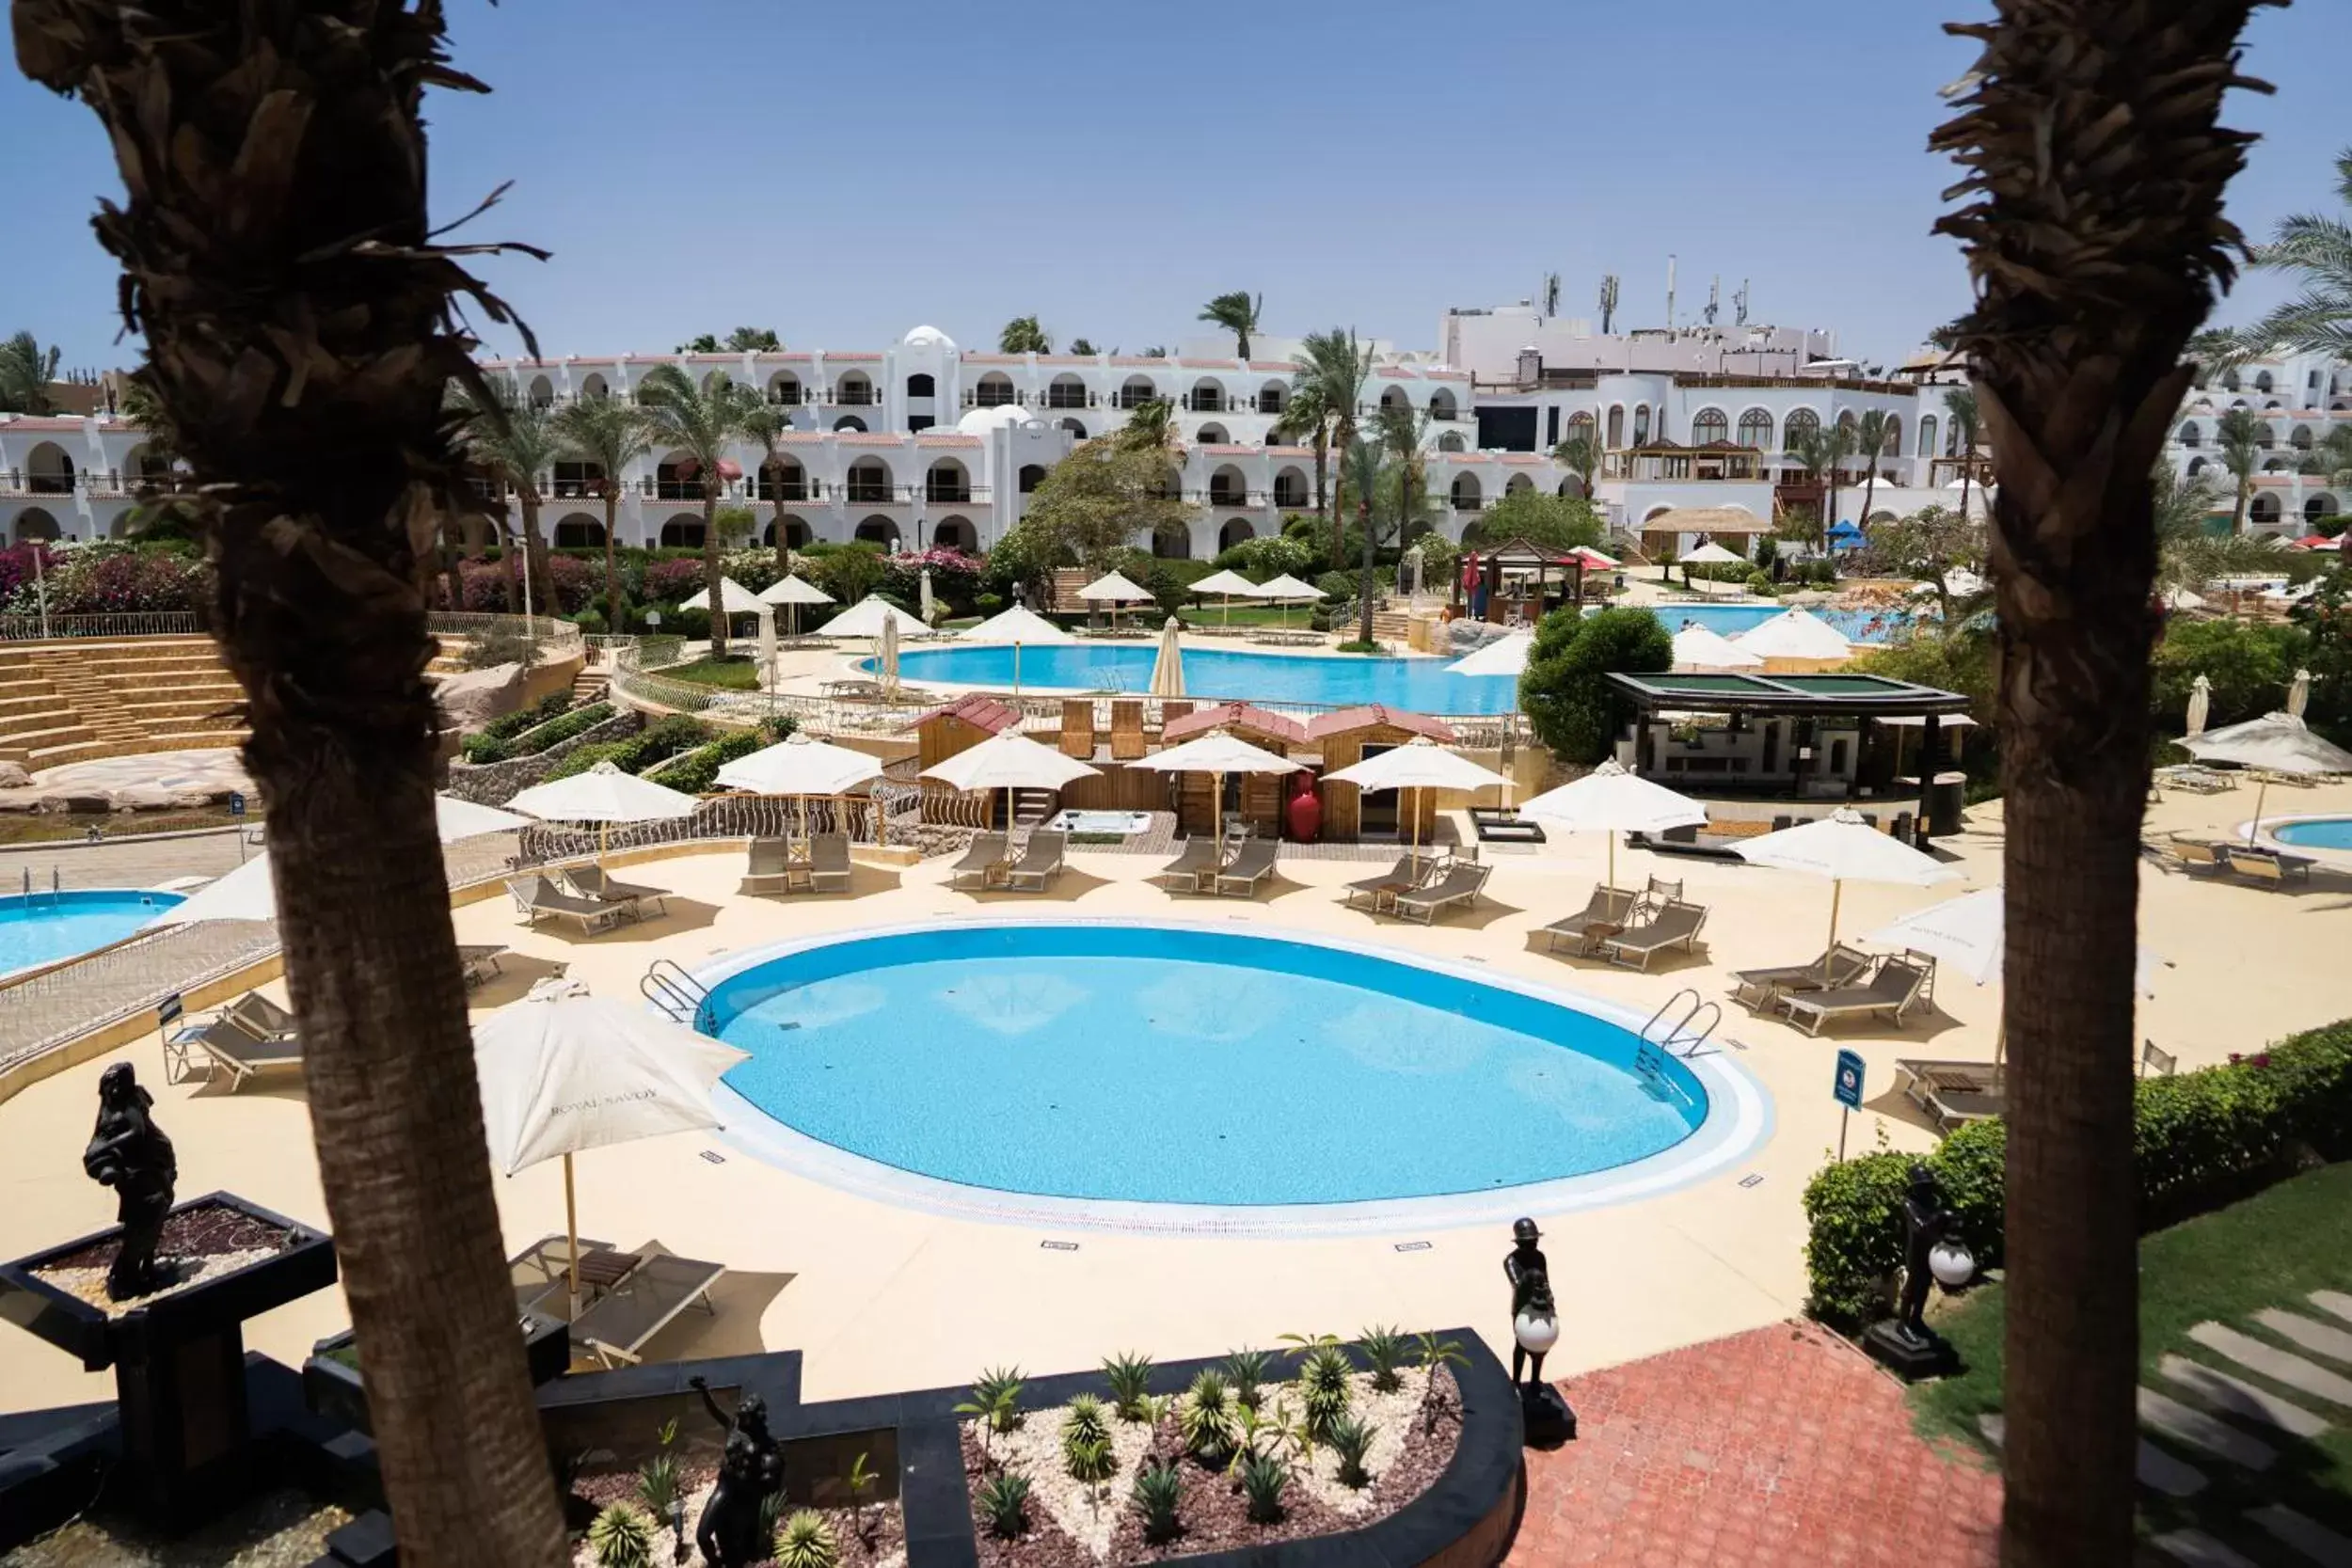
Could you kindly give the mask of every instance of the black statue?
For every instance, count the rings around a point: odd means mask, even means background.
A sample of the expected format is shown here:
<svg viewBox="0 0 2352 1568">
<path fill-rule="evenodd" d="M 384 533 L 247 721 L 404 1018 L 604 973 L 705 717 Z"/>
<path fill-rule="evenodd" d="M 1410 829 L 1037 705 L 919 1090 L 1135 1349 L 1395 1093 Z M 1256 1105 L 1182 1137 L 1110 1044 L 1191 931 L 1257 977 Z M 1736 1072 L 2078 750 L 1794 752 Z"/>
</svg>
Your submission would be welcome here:
<svg viewBox="0 0 2352 1568">
<path fill-rule="evenodd" d="M 1932 1280 L 1931 1253 L 1947 1239 L 1957 1218 L 1944 1204 L 1936 1180 L 1924 1164 L 1912 1165 L 1902 1211 L 1906 1227 L 1905 1272 L 1895 1333 L 1915 1345 L 1931 1345 L 1934 1338 L 1925 1325 L 1923 1314 Z"/>
<path fill-rule="evenodd" d="M 1541 1235 L 1533 1219 L 1522 1217 L 1513 1224 L 1515 1245 L 1502 1263 L 1513 1291 L 1514 1352 L 1512 1378 L 1515 1386 L 1536 1387 L 1543 1386 L 1542 1364 L 1550 1343 L 1557 1339 L 1557 1308 L 1549 1280 L 1548 1260 L 1536 1244 Z M 1522 1368 L 1532 1354 L 1532 1375 L 1522 1378 Z M 1530 1350 L 1527 1339 L 1540 1340 L 1544 1348 Z M 1553 1339 L 1543 1338 L 1547 1329 Z"/>
<path fill-rule="evenodd" d="M 108 1296 L 117 1301 L 156 1293 L 172 1284 L 173 1270 L 157 1264 L 155 1254 L 166 1218 L 172 1207 L 177 1171 L 172 1144 L 151 1118 L 151 1096 L 137 1084 L 130 1063 L 116 1063 L 105 1069 L 100 1081 L 100 1112 L 83 1163 L 89 1178 L 117 1191 L 121 1237 L 107 1280 Z"/>
<path fill-rule="evenodd" d="M 716 1402 L 704 1377 L 689 1378 L 713 1419 L 728 1430 L 715 1487 L 699 1518 L 694 1535 L 707 1568 L 746 1568 L 770 1557 L 773 1545 L 761 1529 L 761 1502 L 783 1487 L 782 1455 L 767 1426 L 764 1402 L 756 1393 L 743 1392 L 732 1418 Z"/>
</svg>

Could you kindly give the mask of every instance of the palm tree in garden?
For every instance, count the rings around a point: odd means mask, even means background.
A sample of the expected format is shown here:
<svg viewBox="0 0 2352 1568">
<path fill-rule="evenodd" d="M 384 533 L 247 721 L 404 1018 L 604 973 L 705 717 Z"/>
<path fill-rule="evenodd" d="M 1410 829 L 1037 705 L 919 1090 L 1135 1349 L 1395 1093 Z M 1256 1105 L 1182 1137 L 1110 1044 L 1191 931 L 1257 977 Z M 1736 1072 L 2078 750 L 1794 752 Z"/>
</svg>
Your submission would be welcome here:
<svg viewBox="0 0 2352 1568">
<path fill-rule="evenodd" d="M 1331 446 L 1344 454 L 1354 446 L 1357 421 L 1372 366 L 1372 350 L 1359 344 L 1354 329 L 1309 333 L 1302 342 L 1302 363 L 1294 379 L 1294 397 L 1311 388 L 1316 401 L 1332 423 Z M 1329 542 L 1328 557 L 1336 567 L 1342 549 L 1342 528 L 1336 507 L 1327 515 Z"/>
<path fill-rule="evenodd" d="M 787 415 L 782 407 L 761 401 L 748 407 L 742 424 L 742 436 L 760 446 L 763 451 L 762 471 L 769 475 L 772 490 L 772 526 L 776 568 L 780 577 L 790 572 L 790 554 L 784 479 L 786 455 L 781 438 L 791 428 Z"/>
<path fill-rule="evenodd" d="M 2217 421 L 2216 438 L 2219 460 L 2235 481 L 2231 531 L 2233 535 L 2244 533 L 2254 475 L 2259 471 L 2268 430 L 2265 422 L 2249 409 L 2233 408 L 2225 411 Z"/>
<path fill-rule="evenodd" d="M 373 0 L 272 6 L 175 0 L 141 7 L 15 0 L 16 57 L 28 77 L 89 104 L 109 132 L 125 194 L 95 220 L 100 242 L 123 264 L 126 323 L 149 346 L 148 378 L 202 488 L 189 499 L 217 569 L 212 623 L 246 697 L 245 763 L 270 801 L 271 849 L 283 965 L 302 1037 L 310 1120 L 368 1397 L 380 1476 L 406 1563 L 553 1568 L 568 1560 L 564 1532 L 522 1353 L 493 1194 L 432 791 L 440 731 L 429 681 L 425 540 L 463 482 L 442 396 L 453 380 L 487 399 L 453 298 L 502 324 L 511 314 L 431 239 L 421 102 L 425 86 L 478 87 L 447 65 L 438 7 Z"/>
<path fill-rule="evenodd" d="M 45 388 L 55 379 L 61 355 L 55 345 L 44 350 L 30 331 L 21 331 L 0 342 L 0 411 L 43 416 L 54 409 Z"/>
<path fill-rule="evenodd" d="M 514 489 L 521 512 L 523 543 L 530 569 L 523 594 L 523 612 L 535 614 L 552 602 L 547 546 L 539 526 L 540 479 L 559 457 L 563 447 L 548 411 L 516 397 L 506 382 L 487 382 L 488 395 L 455 388 L 450 404 L 461 421 L 459 441 L 480 468 Z M 503 501 L 498 501 L 493 516 L 504 533 L 506 530 Z"/>
<path fill-rule="evenodd" d="M 1829 530 L 1835 526 L 1837 496 L 1843 464 L 1851 448 L 1851 431 L 1846 426 L 1811 424 L 1801 427 L 1793 436 L 1788 437 L 1788 452 L 1825 492 L 1825 501 L 1817 523 L 1815 543 L 1825 547 Z"/>
<path fill-rule="evenodd" d="M 1869 410 L 1861 416 L 1855 428 L 1854 448 L 1866 462 L 1865 500 L 1861 513 L 1862 526 L 1867 530 L 1869 523 L 1880 463 L 1888 432 L 1888 416 L 1883 410 Z"/>
<path fill-rule="evenodd" d="M 1599 441 L 1588 422 L 1576 428 L 1553 449 L 1552 457 L 1579 478 L 1583 497 L 1589 500 L 1593 495 L 1594 477 L 1601 464 L 1602 454 Z"/>
<path fill-rule="evenodd" d="M 1246 291 L 1234 291 L 1216 295 L 1205 305 L 1198 319 L 1216 325 L 1235 334 L 1237 357 L 1246 362 L 1250 356 L 1250 336 L 1259 330 L 1259 316 L 1263 302 L 1262 293 L 1254 298 Z"/>
<path fill-rule="evenodd" d="M 1000 332 L 999 353 L 1051 353 L 1051 341 L 1037 316 L 1033 314 L 1017 317 L 1007 323 Z"/>
<path fill-rule="evenodd" d="M 1129 414 L 1129 418 L 1117 433 L 1118 444 L 1129 450 L 1143 450 L 1172 447 L 1176 435 L 1172 404 L 1165 398 L 1154 398 L 1136 405 Z"/>
<path fill-rule="evenodd" d="M 2181 358 L 2241 243 L 2222 205 L 2249 138 L 2217 124 L 2253 0 L 2112 0 L 2095 7 L 1995 0 L 1994 20 L 1952 28 L 1983 45 L 1954 117 L 1931 140 L 1963 165 L 1965 206 L 1938 222 L 1965 249 L 1977 303 L 1955 326 L 1981 406 L 1999 484 L 1992 511 L 1991 561 L 1998 603 L 1995 699 L 2005 801 L 2006 957 L 2003 1009 L 2010 1072 L 2006 1148 L 2005 1490 L 2001 1560 L 2006 1568 L 2061 1568 L 2132 1561 L 2137 1354 L 2133 997 L 2140 826 L 2150 770 L 2151 586 L 2157 560 L 2150 477 L 2195 368 Z"/>
<path fill-rule="evenodd" d="M 729 445 L 744 434 L 747 422 L 759 404 L 755 394 L 721 375 L 700 388 L 675 365 L 663 364 L 651 371 L 638 383 L 637 395 L 652 440 L 666 449 L 682 449 L 694 463 L 703 504 L 703 540 L 706 587 L 710 606 L 710 656 L 721 659 L 726 653 L 728 619 L 723 608 L 721 551 L 715 512 L 725 483 L 723 467 Z"/>
<path fill-rule="evenodd" d="M 1950 425 L 1952 449 L 1962 460 L 1960 514 L 1964 518 L 1968 517 L 1970 490 L 1976 467 L 1975 458 L 1979 437 L 1980 418 L 1976 393 L 1965 386 L 1949 388 L 1945 394 L 1944 404 Z"/>
<path fill-rule="evenodd" d="M 2342 216 L 2294 214 L 2279 221 L 2270 243 L 2254 249 L 2256 266 L 2298 275 L 2304 292 L 2236 335 L 2243 353 L 2325 353 L 2337 359 L 2352 358 L 2352 223 Z M 2336 195 L 2341 205 L 2352 210 L 2352 148 L 2338 153 Z"/>
<path fill-rule="evenodd" d="M 1309 436 L 1314 455 L 1315 510 L 1318 520 L 1327 515 L 1328 491 L 1327 479 L 1331 412 L 1324 401 L 1321 388 L 1299 377 L 1294 380 L 1292 394 L 1270 432 L 1276 439 L 1292 440 Z"/>
<path fill-rule="evenodd" d="M 617 515 L 624 469 L 632 462 L 648 452 L 650 446 L 646 419 L 638 406 L 614 397 L 577 398 L 558 410 L 551 422 L 560 447 L 574 458 L 596 467 L 601 475 L 596 487 L 604 504 L 607 630 L 616 635 L 626 630 L 626 604 L 617 565 Z"/>
<path fill-rule="evenodd" d="M 1359 627 L 1357 640 L 1360 644 L 1372 642 L 1373 606 L 1375 595 L 1375 552 L 1380 532 L 1377 514 L 1388 471 L 1382 440 L 1371 436 L 1357 438 L 1341 451 L 1341 514 L 1354 506 L 1360 536 L 1358 595 Z"/>
</svg>

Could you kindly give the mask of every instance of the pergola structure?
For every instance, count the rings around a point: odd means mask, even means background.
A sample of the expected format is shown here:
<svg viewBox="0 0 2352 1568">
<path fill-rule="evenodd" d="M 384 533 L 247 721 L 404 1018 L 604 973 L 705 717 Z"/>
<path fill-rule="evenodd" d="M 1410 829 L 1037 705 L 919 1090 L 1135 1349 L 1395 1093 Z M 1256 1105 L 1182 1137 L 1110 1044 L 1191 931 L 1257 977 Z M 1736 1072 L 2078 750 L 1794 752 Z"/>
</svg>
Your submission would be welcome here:
<svg viewBox="0 0 2352 1568">
<path fill-rule="evenodd" d="M 1547 598 L 1548 575 L 1554 569 L 1563 573 L 1564 598 L 1581 604 L 1586 560 L 1573 551 L 1556 551 L 1534 544 L 1520 536 L 1491 546 L 1471 546 L 1464 551 L 1464 570 L 1456 577 L 1456 605 L 1466 588 L 1475 595 L 1483 592 L 1482 619 L 1502 625 L 1510 609 L 1518 609 L 1529 622 L 1539 620 Z"/>
<path fill-rule="evenodd" d="M 1948 793 L 1939 813 L 1936 784 L 1957 782 L 1941 769 L 1948 755 L 1944 732 L 1970 725 L 1964 694 L 1873 674 L 1635 673 L 1612 671 L 1607 679 L 1635 713 L 1630 738 L 1620 743 L 1620 763 L 1635 773 L 1685 788 L 1773 792 L 1856 799 L 1865 780 L 1862 750 L 1875 728 L 1899 736 L 1915 725 L 1919 835 L 1924 843 L 1931 816 L 1939 831 L 1950 831 L 1955 803 Z M 1690 720 L 1721 716 L 1728 723 L 1692 727 Z"/>
</svg>

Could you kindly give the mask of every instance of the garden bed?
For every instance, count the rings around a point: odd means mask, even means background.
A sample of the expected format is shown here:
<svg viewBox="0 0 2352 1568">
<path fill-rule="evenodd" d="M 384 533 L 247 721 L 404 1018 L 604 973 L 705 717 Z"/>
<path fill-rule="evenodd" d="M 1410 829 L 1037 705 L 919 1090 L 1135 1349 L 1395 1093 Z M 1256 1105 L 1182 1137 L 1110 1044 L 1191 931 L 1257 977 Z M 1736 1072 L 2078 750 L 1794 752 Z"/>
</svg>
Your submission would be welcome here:
<svg viewBox="0 0 2352 1568">
<path fill-rule="evenodd" d="M 106 1276 L 120 1249 L 119 1235 L 111 1234 L 64 1253 L 42 1259 L 28 1270 L 32 1276 L 115 1317 L 183 1291 L 288 1251 L 301 1236 L 292 1228 L 219 1200 L 202 1200 L 173 1211 L 166 1219 L 156 1252 L 157 1265 L 172 1270 L 172 1282 L 162 1291 L 117 1302 L 107 1298 Z"/>
<path fill-rule="evenodd" d="M 683 1543 L 669 1519 L 657 1520 L 646 1500 L 643 1470 L 614 1468 L 581 1474 L 574 1478 L 566 1501 L 566 1515 L 575 1520 L 592 1519 L 617 1506 L 635 1510 L 647 1524 L 651 1548 L 646 1560 L 655 1565 L 701 1560 L 692 1540 L 699 1517 L 713 1490 L 717 1473 L 717 1459 L 698 1453 L 680 1458 L 676 1484 L 684 1505 L 676 1517 L 683 1527 Z M 839 1568 L 905 1568 L 908 1560 L 904 1518 L 896 1497 L 867 1502 L 858 1509 L 835 1506 L 803 1509 L 787 1503 L 777 1511 L 777 1527 L 800 1513 L 814 1513 L 836 1545 Z M 575 1542 L 572 1559 L 575 1568 L 601 1568 L 593 1534 L 583 1531 Z"/>
</svg>

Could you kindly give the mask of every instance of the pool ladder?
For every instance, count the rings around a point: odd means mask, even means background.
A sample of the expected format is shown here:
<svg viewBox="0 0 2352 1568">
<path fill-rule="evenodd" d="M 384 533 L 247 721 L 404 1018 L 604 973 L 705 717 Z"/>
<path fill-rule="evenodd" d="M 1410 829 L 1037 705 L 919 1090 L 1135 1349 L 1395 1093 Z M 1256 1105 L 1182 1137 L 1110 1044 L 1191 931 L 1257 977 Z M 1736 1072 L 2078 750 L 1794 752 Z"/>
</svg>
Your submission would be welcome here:
<svg viewBox="0 0 2352 1568">
<path fill-rule="evenodd" d="M 1722 1022 L 1722 1010 L 1718 1003 L 1703 998 L 1694 988 L 1685 988 L 1677 991 L 1652 1015 L 1640 1031 L 1641 1041 L 1687 1059 L 1695 1056 Z M 1667 1022 L 1662 1033 L 1652 1033 L 1679 1005 L 1682 1010 Z"/>
<path fill-rule="evenodd" d="M 654 1006 L 673 1021 L 707 1033 L 715 1023 L 708 1006 L 708 990 L 672 959 L 657 958 L 641 978 L 640 990 Z"/>
<path fill-rule="evenodd" d="M 36 890 L 30 868 L 26 867 L 23 872 L 23 893 L 27 908 L 32 908 Z M 61 879 L 58 868 L 53 865 L 50 891 L 54 907 L 61 905 Z"/>
</svg>

